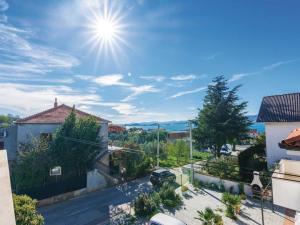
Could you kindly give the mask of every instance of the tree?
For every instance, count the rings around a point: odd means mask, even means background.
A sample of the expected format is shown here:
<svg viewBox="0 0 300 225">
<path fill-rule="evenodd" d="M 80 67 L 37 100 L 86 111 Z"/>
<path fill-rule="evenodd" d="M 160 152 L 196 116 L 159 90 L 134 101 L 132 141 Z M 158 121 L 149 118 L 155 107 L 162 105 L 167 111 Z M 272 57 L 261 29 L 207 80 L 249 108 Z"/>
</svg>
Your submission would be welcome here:
<svg viewBox="0 0 300 225">
<path fill-rule="evenodd" d="M 44 223 L 44 219 L 41 215 L 37 213 L 36 207 L 37 201 L 30 198 L 29 196 L 25 195 L 17 195 L 13 194 L 13 199 L 15 214 L 16 221 L 16 225 L 43 225 Z"/>
<path fill-rule="evenodd" d="M 212 150 L 216 157 L 219 157 L 222 146 L 227 143 L 234 143 L 247 132 L 251 122 L 245 114 L 245 110 L 247 106 L 247 102 L 240 102 L 240 98 L 236 95 L 241 85 L 236 86 L 231 89 L 228 87 L 228 83 L 224 76 L 219 76 L 214 78 L 212 84 L 209 85 L 204 101 L 203 108 L 199 110 L 198 116 L 195 120 L 194 138 L 196 142 L 197 147 L 202 147 L 209 148 Z"/>
<path fill-rule="evenodd" d="M 34 139 L 31 143 L 28 149 L 24 149 L 20 154 L 17 162 L 14 166 L 12 171 L 13 177 L 12 175 L 12 180 L 13 186 L 17 189 L 15 190 L 26 188 L 42 185 L 46 183 L 49 178 L 49 168 L 51 167 L 52 161 L 49 152 L 49 146 L 48 142 L 42 139 L 40 140 Z"/>
<path fill-rule="evenodd" d="M 63 174 L 72 175 L 80 175 L 86 173 L 87 169 L 91 169 L 93 161 L 95 157 L 101 150 L 100 144 L 99 135 L 100 126 L 95 118 L 91 116 L 84 117 L 77 119 L 73 109 L 72 111 L 63 124 L 57 131 L 54 136 L 54 139 L 51 145 L 51 155 L 54 160 L 55 164 L 62 167 Z"/>
</svg>

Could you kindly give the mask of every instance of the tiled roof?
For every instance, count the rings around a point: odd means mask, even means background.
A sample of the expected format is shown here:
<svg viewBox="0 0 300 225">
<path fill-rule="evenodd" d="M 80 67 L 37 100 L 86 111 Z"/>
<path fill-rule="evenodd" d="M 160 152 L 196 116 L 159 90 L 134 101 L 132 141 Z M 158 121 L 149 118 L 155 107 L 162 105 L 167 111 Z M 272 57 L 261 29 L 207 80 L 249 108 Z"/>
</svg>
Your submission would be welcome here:
<svg viewBox="0 0 300 225">
<path fill-rule="evenodd" d="M 72 109 L 73 108 L 63 104 L 62 105 L 55 107 L 33 115 L 19 120 L 15 123 L 20 124 L 44 124 L 42 123 L 48 124 L 52 124 L 63 123 L 68 115 L 71 113 Z M 82 111 L 75 108 L 75 113 L 77 117 L 92 116 L 96 118 L 99 122 L 111 122 L 109 121 L 101 118 L 87 113 Z"/>
<path fill-rule="evenodd" d="M 294 93 L 290 94 L 278 95 L 272 96 L 268 96 L 263 98 L 259 113 L 257 120 L 257 122 L 300 122 L 300 93 Z"/>
</svg>

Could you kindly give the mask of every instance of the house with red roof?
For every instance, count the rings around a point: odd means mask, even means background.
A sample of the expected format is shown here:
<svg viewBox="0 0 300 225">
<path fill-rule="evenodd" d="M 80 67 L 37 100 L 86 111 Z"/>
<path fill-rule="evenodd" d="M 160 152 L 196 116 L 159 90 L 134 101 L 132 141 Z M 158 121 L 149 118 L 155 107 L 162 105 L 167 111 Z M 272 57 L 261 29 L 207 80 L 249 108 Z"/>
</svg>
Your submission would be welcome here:
<svg viewBox="0 0 300 225">
<path fill-rule="evenodd" d="M 17 120 L 15 124 L 6 131 L 6 137 L 4 143 L 4 148 L 7 150 L 10 161 L 16 159 L 17 152 L 24 150 L 24 146 L 28 143 L 30 143 L 34 138 L 38 139 L 42 137 L 52 138 L 52 134 L 62 125 L 73 109 L 77 117 L 77 118 L 89 116 L 93 116 L 97 120 L 101 127 L 99 134 L 101 142 L 100 144 L 103 150 L 108 150 L 108 125 L 109 121 L 100 117 L 84 112 L 75 108 L 75 106 L 71 107 L 64 104 L 58 105 L 57 100 L 55 98 L 54 106 L 51 108 L 36 114 Z"/>
</svg>

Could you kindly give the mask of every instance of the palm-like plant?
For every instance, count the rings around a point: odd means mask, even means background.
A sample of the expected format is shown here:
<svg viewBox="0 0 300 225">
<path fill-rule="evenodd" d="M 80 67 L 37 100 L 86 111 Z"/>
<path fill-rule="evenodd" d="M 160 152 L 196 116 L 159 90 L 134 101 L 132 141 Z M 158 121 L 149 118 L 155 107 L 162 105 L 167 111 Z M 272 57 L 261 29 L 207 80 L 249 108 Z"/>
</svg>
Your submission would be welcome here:
<svg viewBox="0 0 300 225">
<path fill-rule="evenodd" d="M 197 211 L 198 215 L 195 219 L 201 220 L 203 223 L 203 225 L 223 225 L 223 221 L 221 216 L 217 214 L 215 214 L 213 210 L 209 207 L 206 207 L 204 211 Z"/>
</svg>

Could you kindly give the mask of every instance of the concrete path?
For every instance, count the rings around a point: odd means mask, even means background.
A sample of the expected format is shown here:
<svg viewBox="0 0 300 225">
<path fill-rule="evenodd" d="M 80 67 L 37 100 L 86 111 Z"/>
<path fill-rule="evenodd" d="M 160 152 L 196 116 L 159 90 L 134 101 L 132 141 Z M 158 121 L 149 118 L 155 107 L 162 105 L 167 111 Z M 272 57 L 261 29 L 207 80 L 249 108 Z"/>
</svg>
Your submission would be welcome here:
<svg viewBox="0 0 300 225">
<path fill-rule="evenodd" d="M 95 192 L 73 199 L 52 205 L 39 208 L 39 212 L 44 216 L 46 225 L 82 225 L 109 224 L 109 214 L 111 208 L 116 206 L 122 204 L 132 201 L 136 197 L 138 193 L 151 190 L 152 186 L 149 181 L 149 177 L 145 177 L 131 182 L 114 187 L 99 191 Z"/>
</svg>

